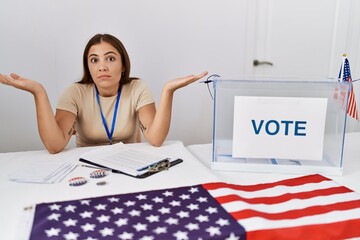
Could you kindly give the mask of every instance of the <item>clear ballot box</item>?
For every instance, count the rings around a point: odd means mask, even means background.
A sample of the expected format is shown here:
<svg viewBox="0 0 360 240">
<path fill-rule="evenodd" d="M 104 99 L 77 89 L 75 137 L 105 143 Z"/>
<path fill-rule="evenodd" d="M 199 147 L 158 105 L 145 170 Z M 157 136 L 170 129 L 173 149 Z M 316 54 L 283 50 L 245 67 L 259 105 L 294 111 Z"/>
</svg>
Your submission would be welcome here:
<svg viewBox="0 0 360 240">
<path fill-rule="evenodd" d="M 342 175 L 343 169 L 343 153 L 347 114 L 347 107 L 348 95 L 351 85 L 346 82 L 339 82 L 332 80 L 313 81 L 261 79 L 235 80 L 213 79 L 214 101 L 212 160 L 211 166 L 213 170 L 236 171 L 285 173 Z"/>
</svg>

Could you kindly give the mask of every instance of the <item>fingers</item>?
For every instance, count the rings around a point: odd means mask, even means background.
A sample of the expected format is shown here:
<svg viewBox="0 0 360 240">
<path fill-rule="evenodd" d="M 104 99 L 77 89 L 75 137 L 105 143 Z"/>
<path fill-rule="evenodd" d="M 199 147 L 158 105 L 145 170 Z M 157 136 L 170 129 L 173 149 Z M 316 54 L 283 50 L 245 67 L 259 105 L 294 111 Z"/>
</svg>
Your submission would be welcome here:
<svg viewBox="0 0 360 240">
<path fill-rule="evenodd" d="M 20 77 L 20 76 L 14 73 L 11 73 L 10 76 L 14 79 L 19 79 Z"/>
<path fill-rule="evenodd" d="M 192 76 L 192 80 L 195 81 L 196 81 L 204 77 L 208 74 L 208 71 L 205 71 L 200 74 L 198 75 L 193 76 L 195 75 Z"/>
<path fill-rule="evenodd" d="M 9 76 L 2 74 L 0 74 L 0 83 L 4 84 L 9 85 L 9 83 L 11 79 Z"/>
<path fill-rule="evenodd" d="M 199 79 L 205 77 L 208 73 L 208 71 L 206 71 L 202 72 L 202 73 L 198 75 Z"/>
<path fill-rule="evenodd" d="M 14 80 L 17 80 L 21 78 L 21 77 L 14 73 L 11 73 L 10 76 L 4 74 L 0 74 L 0 83 L 8 85 L 14 85 Z"/>
<path fill-rule="evenodd" d="M 188 81 L 193 82 L 200 79 L 204 77 L 208 74 L 208 71 L 205 71 L 200 74 L 198 75 L 189 75 L 182 78 Z"/>
</svg>

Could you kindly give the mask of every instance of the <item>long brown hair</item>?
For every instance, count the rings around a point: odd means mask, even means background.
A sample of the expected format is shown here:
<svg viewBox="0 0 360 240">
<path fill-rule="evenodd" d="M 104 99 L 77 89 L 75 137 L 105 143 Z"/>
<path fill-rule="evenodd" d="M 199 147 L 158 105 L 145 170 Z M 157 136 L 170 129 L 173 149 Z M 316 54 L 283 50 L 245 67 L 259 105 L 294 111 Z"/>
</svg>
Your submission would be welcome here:
<svg viewBox="0 0 360 240">
<path fill-rule="evenodd" d="M 88 56 L 91 46 L 98 44 L 102 42 L 106 42 L 112 45 L 120 54 L 123 66 L 125 70 L 121 77 L 120 82 L 120 86 L 121 86 L 130 82 L 134 80 L 139 78 L 130 77 L 130 68 L 131 66 L 129 57 L 127 52 L 124 46 L 120 40 L 113 36 L 109 34 L 97 34 L 91 38 L 87 44 L 84 50 L 83 57 L 83 69 L 84 73 L 82 79 L 77 83 L 83 84 L 87 84 L 94 83 L 89 70 L 88 61 Z"/>
</svg>

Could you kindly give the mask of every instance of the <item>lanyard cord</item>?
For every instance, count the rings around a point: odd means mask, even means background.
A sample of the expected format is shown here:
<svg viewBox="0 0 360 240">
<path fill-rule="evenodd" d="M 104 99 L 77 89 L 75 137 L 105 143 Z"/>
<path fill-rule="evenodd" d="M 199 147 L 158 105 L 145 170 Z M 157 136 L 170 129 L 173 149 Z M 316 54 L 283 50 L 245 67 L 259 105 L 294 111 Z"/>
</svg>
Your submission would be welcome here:
<svg viewBox="0 0 360 240">
<path fill-rule="evenodd" d="M 121 87 L 119 87 L 115 105 L 113 118 L 112 122 L 111 133 L 109 130 L 106 121 L 105 117 L 104 117 L 100 103 L 99 92 L 95 85 L 96 99 L 99 106 L 101 116 L 103 124 L 107 134 L 109 140 L 110 142 L 110 146 L 112 143 L 112 138 L 114 131 L 116 120 L 118 107 L 121 93 Z"/>
</svg>

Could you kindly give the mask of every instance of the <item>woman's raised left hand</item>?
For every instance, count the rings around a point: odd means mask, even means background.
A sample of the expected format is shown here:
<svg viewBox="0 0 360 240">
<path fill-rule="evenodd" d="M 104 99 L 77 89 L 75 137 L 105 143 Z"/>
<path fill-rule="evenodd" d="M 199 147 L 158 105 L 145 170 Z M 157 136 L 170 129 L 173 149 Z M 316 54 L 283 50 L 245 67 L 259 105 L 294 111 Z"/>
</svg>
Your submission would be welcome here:
<svg viewBox="0 0 360 240">
<path fill-rule="evenodd" d="M 178 89 L 186 86 L 202 78 L 208 74 L 207 70 L 206 72 L 205 70 L 204 72 L 198 75 L 191 75 L 174 79 L 167 82 L 164 87 L 164 90 L 166 90 L 172 93 L 176 91 Z"/>
</svg>

